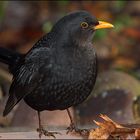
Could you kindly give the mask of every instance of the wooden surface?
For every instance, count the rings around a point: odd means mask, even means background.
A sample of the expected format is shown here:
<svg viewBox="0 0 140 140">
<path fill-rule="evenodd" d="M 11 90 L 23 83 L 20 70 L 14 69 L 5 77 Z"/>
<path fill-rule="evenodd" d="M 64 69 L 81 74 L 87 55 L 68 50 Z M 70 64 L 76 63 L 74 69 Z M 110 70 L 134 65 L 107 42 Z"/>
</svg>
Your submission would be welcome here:
<svg viewBox="0 0 140 140">
<path fill-rule="evenodd" d="M 0 133 L 0 139 L 39 139 L 38 133 L 35 131 L 31 131 L 29 132 L 12 132 Z M 56 131 L 61 133 L 61 135 L 58 134 L 54 136 L 56 136 L 56 139 L 82 139 L 82 137 L 74 135 L 75 134 L 69 134 L 67 135 L 65 130 L 61 130 L 63 131 Z M 43 136 L 40 138 L 45 139 L 53 139 L 53 137 L 49 137 Z"/>
</svg>

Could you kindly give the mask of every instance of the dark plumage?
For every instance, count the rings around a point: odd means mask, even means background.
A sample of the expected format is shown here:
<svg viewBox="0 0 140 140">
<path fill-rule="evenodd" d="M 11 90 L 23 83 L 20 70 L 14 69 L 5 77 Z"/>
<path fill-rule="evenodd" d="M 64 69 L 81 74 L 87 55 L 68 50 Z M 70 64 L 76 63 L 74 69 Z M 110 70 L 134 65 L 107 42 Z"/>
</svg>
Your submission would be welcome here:
<svg viewBox="0 0 140 140">
<path fill-rule="evenodd" d="M 60 110 L 67 109 L 72 106 L 77 105 L 81 103 L 88 97 L 92 90 L 95 83 L 97 72 L 97 63 L 96 54 L 91 42 L 92 41 L 93 33 L 96 28 L 93 28 L 100 24 L 96 18 L 92 16 L 87 12 L 83 11 L 72 13 L 64 17 L 57 22 L 49 33 L 41 38 L 33 47 L 27 54 L 22 54 L 14 53 L 4 49 L 0 48 L 0 60 L 5 63 L 9 64 L 9 68 L 13 75 L 13 81 L 9 92 L 10 94 L 3 115 L 7 115 L 18 102 L 22 99 L 31 107 L 39 112 L 45 110 Z M 40 125 L 40 134 L 45 132 Z M 47 133 L 48 136 L 51 133 Z"/>
</svg>

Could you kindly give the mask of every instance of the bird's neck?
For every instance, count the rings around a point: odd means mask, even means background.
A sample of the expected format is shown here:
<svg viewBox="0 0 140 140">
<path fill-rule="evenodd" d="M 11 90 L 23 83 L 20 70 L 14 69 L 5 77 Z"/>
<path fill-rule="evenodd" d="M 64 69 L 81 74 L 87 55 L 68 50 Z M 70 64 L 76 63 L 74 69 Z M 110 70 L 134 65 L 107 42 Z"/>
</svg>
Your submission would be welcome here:
<svg viewBox="0 0 140 140">
<path fill-rule="evenodd" d="M 72 47 L 74 49 L 78 48 L 76 49 L 78 49 L 82 47 L 86 47 L 87 45 L 92 44 L 91 40 L 83 40 L 79 38 L 75 38 L 75 37 L 68 34 L 67 31 L 64 35 L 62 32 L 56 32 L 58 33 L 52 32 L 51 32 L 47 34 L 47 39 L 50 47 L 57 48 L 61 49 L 62 47 L 62 49 L 66 47 L 67 48 Z"/>
</svg>

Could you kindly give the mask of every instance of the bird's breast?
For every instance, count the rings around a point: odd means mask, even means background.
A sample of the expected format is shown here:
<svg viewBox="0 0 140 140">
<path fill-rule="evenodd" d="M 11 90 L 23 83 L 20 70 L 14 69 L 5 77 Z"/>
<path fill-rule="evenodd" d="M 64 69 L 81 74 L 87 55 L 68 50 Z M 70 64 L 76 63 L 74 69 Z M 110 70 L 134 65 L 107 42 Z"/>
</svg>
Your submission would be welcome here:
<svg viewBox="0 0 140 140">
<path fill-rule="evenodd" d="M 72 53 L 69 53 L 67 56 L 65 52 L 61 57 L 58 56 L 56 63 L 54 63 L 53 75 L 51 81 L 51 86 L 49 87 L 53 88 L 49 91 L 52 93 L 51 97 L 51 100 L 56 101 L 57 107 L 59 106 L 60 109 L 64 109 L 64 103 L 67 107 L 69 106 L 78 104 L 87 98 L 93 88 L 96 79 L 97 69 L 97 64 L 95 51 L 92 48 L 88 49 L 88 48 L 84 50 L 76 50 Z M 54 93 L 50 91 L 56 91 Z"/>
<path fill-rule="evenodd" d="M 52 70 L 53 74 L 59 76 L 58 80 L 60 77 L 65 78 L 66 82 L 68 80 L 72 81 L 76 81 L 83 80 L 89 76 L 97 67 L 96 66 L 96 54 L 94 48 L 92 46 L 88 46 L 86 47 L 81 47 L 75 49 L 71 48 L 73 49 L 64 50 L 66 49 L 61 50 L 61 53 L 58 52 L 56 56 L 56 57 L 53 58 L 53 65 Z"/>
</svg>

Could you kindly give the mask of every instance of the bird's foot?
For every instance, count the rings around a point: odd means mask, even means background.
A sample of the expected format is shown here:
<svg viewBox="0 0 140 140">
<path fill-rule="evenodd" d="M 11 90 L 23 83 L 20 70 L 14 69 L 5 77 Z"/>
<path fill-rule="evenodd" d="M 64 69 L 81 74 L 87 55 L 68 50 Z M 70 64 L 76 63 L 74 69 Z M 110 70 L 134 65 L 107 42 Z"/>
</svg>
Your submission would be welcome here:
<svg viewBox="0 0 140 140">
<path fill-rule="evenodd" d="M 75 123 L 71 123 L 69 127 L 67 129 L 67 133 L 66 131 L 67 135 L 70 131 L 71 132 L 77 133 L 83 136 L 88 136 L 89 134 L 89 130 L 87 129 L 81 129 L 75 128 L 77 127 L 73 124 Z"/>
<path fill-rule="evenodd" d="M 68 134 L 70 132 L 76 131 L 77 128 L 75 127 L 74 123 L 71 123 L 69 127 L 67 128 L 67 132 L 66 133 Z"/>
<path fill-rule="evenodd" d="M 46 130 L 43 129 L 43 127 L 40 128 L 37 128 L 37 132 L 39 132 L 39 137 L 40 139 L 42 135 L 44 135 L 50 137 L 56 138 L 55 135 L 56 134 L 62 134 L 58 132 L 50 132 Z"/>
</svg>

